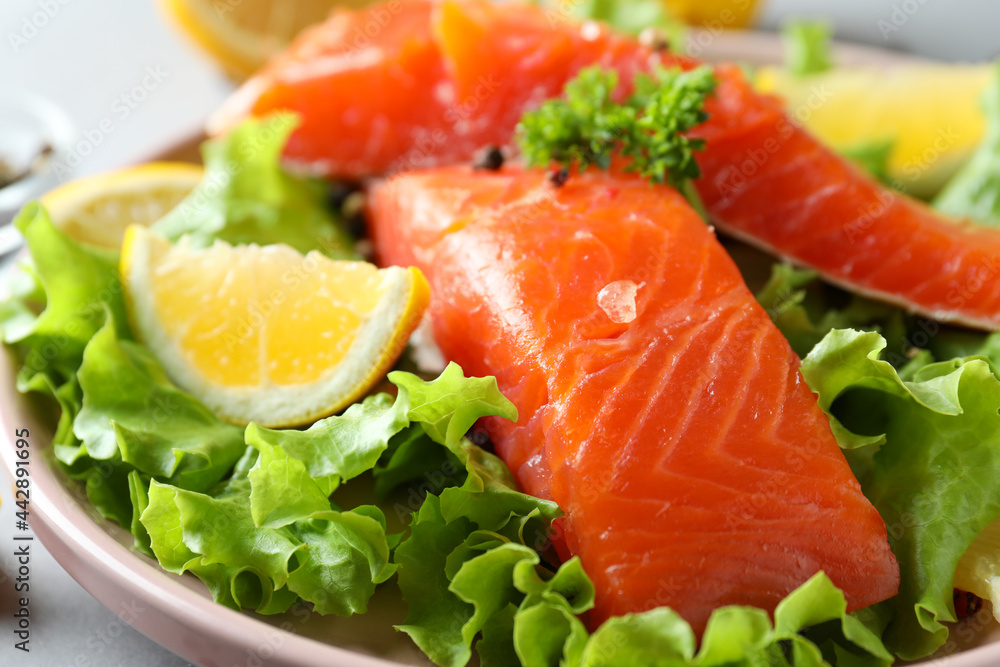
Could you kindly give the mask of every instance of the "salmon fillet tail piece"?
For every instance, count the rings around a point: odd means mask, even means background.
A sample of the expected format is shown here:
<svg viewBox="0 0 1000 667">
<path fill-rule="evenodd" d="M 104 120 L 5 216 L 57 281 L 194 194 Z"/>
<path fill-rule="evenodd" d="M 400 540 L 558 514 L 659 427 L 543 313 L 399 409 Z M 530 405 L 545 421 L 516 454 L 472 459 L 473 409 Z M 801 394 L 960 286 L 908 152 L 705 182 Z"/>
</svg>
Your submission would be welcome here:
<svg viewBox="0 0 1000 667">
<path fill-rule="evenodd" d="M 706 150 L 696 156 L 705 176 L 694 183 L 714 223 L 723 231 L 776 255 L 818 270 L 827 281 L 942 321 L 952 321 L 988 330 L 1000 330 L 1000 230 L 942 216 L 928 206 L 881 185 L 789 120 L 779 101 L 758 95 L 741 76 L 728 76 L 707 106 L 714 117 L 693 132 L 706 139 Z"/>
<path fill-rule="evenodd" d="M 595 23 L 575 24 L 563 15 L 527 5 L 494 4 L 484 0 L 395 0 L 360 11 L 336 13 L 328 22 L 309 31 L 230 98 L 211 125 L 218 132 L 246 116 L 292 109 L 302 121 L 285 152 L 290 164 L 319 174 L 353 179 L 423 167 L 470 161 L 485 144 L 508 145 L 522 113 L 561 93 L 564 86 L 582 67 L 596 64 L 619 71 L 624 94 L 636 72 L 656 65 L 694 67 L 697 61 L 647 49 L 632 38 Z M 1000 237 L 1000 230 L 953 221 L 880 185 L 790 121 L 778 101 L 753 91 L 735 66 L 719 66 L 717 96 L 706 105 L 711 118 L 695 132 L 709 139 L 699 159 L 704 175 L 696 184 L 714 223 L 725 232 L 818 271 L 830 281 L 934 318 L 1000 331 Z"/>
<path fill-rule="evenodd" d="M 665 605 L 674 608 L 701 633 L 712 610 L 728 603 L 772 609 L 787 594 L 821 569 L 845 592 L 851 610 L 895 595 L 900 579 L 882 519 L 861 492 L 810 389 L 799 374 L 799 360 L 748 289 L 731 259 L 686 201 L 672 189 L 605 172 L 574 176 L 560 189 L 548 183 L 545 172 L 509 167 L 486 174 L 461 166 L 413 172 L 377 184 L 370 193 L 370 219 L 377 250 L 383 263 L 419 266 L 431 283 L 434 334 L 445 355 L 474 375 L 496 375 L 501 390 L 516 404 L 521 418 L 516 424 L 498 420 L 488 425 L 497 450 L 527 492 L 555 500 L 565 513 L 565 546 L 580 557 L 597 590 L 594 625 L 611 616 Z"/>
</svg>

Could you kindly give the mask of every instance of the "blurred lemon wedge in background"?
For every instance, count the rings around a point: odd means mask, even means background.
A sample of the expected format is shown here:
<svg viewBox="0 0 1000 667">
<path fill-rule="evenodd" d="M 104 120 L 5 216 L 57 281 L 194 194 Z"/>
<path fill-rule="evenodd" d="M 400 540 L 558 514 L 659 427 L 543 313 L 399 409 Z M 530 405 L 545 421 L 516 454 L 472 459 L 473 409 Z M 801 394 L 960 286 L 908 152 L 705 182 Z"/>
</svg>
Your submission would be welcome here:
<svg viewBox="0 0 1000 667">
<path fill-rule="evenodd" d="M 268 59 L 285 48 L 304 27 L 323 21 L 335 7 L 354 8 L 372 4 L 372 0 L 159 0 L 160 5 L 168 16 L 189 36 L 212 56 L 229 75 L 237 79 L 244 79 L 261 67 Z"/>
<path fill-rule="evenodd" d="M 75 240 L 95 246 L 116 250 L 120 247 L 127 227 L 133 223 L 148 226 L 177 206 L 195 187 L 203 176 L 202 166 L 186 163 L 160 162 L 131 167 L 72 181 L 46 194 L 41 201 L 56 226 Z"/>
<path fill-rule="evenodd" d="M 982 140 L 986 124 L 980 102 L 982 94 L 993 77 L 993 65 L 912 64 L 884 67 L 838 67 L 823 73 L 798 78 L 783 68 L 769 67 L 757 70 L 755 86 L 763 92 L 777 94 L 785 99 L 789 113 L 831 147 L 848 152 L 869 143 L 894 141 L 887 165 L 888 181 L 910 193 L 924 198 L 934 195 L 970 156 Z"/>
<path fill-rule="evenodd" d="M 738 28 L 746 27 L 752 22 L 758 4 L 758 0 L 663 0 L 671 15 L 684 23 L 709 27 Z"/>
<path fill-rule="evenodd" d="M 234 246 L 218 241 L 209 248 L 194 248 L 183 239 L 174 245 L 141 226 L 129 227 L 122 250 L 120 267 L 129 317 L 138 336 L 156 356 L 175 383 L 198 398 L 221 417 L 236 424 L 254 422 L 271 428 L 306 424 L 339 411 L 364 396 L 391 367 L 419 323 L 429 301 L 429 285 L 417 268 L 380 268 L 364 262 L 334 261 L 314 251 L 304 256 L 288 246 Z"/>
</svg>

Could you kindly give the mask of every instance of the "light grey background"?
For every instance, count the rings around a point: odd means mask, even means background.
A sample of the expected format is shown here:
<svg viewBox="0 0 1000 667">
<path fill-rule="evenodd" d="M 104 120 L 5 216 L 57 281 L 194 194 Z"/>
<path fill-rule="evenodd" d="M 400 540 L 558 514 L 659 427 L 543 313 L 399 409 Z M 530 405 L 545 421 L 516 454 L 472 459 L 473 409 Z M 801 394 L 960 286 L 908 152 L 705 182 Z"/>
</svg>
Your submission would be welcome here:
<svg viewBox="0 0 1000 667">
<path fill-rule="evenodd" d="M 95 130 L 104 118 L 111 118 L 114 128 L 79 166 L 79 175 L 93 173 L 140 161 L 196 130 L 232 87 L 207 60 L 162 20 L 151 0 L 0 0 L 0 89 L 22 88 L 44 95 L 67 110 L 82 131 Z M 31 609 L 32 619 L 31 654 L 12 649 L 11 616 L 13 503 L 4 471 L 0 473 L 0 665 L 40 667 L 99 666 L 179 667 L 187 663 L 119 622 L 116 616 L 92 599 L 36 542 L 33 555 Z M 1000 4 L 994 0 L 768 0 L 758 24 L 772 28 L 788 17 L 828 17 L 836 26 L 839 37 L 954 60 L 994 59 L 1000 52 Z M 130 95 L 151 70 L 160 80 L 123 114 L 121 95 Z"/>
</svg>

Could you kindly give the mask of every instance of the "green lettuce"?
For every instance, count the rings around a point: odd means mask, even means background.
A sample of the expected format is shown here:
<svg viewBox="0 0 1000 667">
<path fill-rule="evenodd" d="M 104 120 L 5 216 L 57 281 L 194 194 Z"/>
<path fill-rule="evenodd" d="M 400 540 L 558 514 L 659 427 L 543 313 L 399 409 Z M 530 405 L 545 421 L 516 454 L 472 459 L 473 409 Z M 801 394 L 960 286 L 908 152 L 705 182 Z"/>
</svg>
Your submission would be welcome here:
<svg viewBox="0 0 1000 667">
<path fill-rule="evenodd" d="M 77 376 L 83 395 L 82 405 L 73 423 L 74 432 L 80 442 L 76 448 L 62 444 L 56 451 L 58 458 L 71 466 L 84 456 L 96 461 L 108 461 L 116 457 L 139 472 L 190 490 L 208 491 L 228 474 L 245 449 L 243 429 L 222 421 L 202 404 L 172 383 L 150 351 L 135 342 L 118 338 L 113 316 L 109 316 L 106 325 L 94 335 L 86 349 Z"/>
<path fill-rule="evenodd" d="M 885 185 L 892 185 L 889 169 L 889 161 L 895 149 L 896 143 L 896 137 L 892 136 L 884 139 L 868 141 L 863 143 L 841 147 L 839 152 L 857 164 L 870 175 Z"/>
<path fill-rule="evenodd" d="M 651 27 L 663 30 L 669 38 L 670 43 L 683 45 L 686 32 L 684 26 L 671 15 L 668 5 L 660 0 L 582 0 L 571 5 L 574 20 L 597 20 L 605 22 L 618 30 L 633 34 L 638 34 L 647 28 Z M 559 2 L 557 0 L 543 4 L 555 5 L 558 12 Z"/>
<path fill-rule="evenodd" d="M 773 627 L 767 612 L 749 607 L 724 607 L 716 610 L 710 618 L 698 651 L 696 639 L 689 625 L 670 609 L 661 608 L 611 619 L 598 629 L 585 646 L 579 665 L 586 667 L 685 665 L 712 667 L 774 665 L 801 667 L 835 664 L 841 667 L 877 667 L 891 664 L 893 660 L 876 635 L 856 617 L 845 613 L 846 603 L 843 594 L 820 572 L 790 594 L 775 609 Z"/>
<path fill-rule="evenodd" d="M 458 458 L 445 447 L 438 446 L 420 426 L 406 428 L 390 440 L 388 448 L 372 471 L 376 496 L 380 500 L 386 500 L 392 493 L 402 489 L 409 492 L 414 499 L 425 493 L 440 493 L 444 488 L 462 483 L 467 473 Z M 409 512 L 404 509 L 400 519 L 408 518 Z"/>
<path fill-rule="evenodd" d="M 478 649 L 483 666 L 491 664 L 489 656 L 510 655 L 509 638 L 504 630 L 514 622 L 507 605 L 515 594 L 505 595 L 490 584 L 485 586 L 489 600 L 481 599 L 467 587 L 483 588 L 479 582 L 488 574 L 495 581 L 494 566 L 503 567 L 499 561 L 491 561 L 474 575 L 460 574 L 468 563 L 489 555 L 492 547 L 510 544 L 522 555 L 530 552 L 538 563 L 538 550 L 546 545 L 546 522 L 560 515 L 555 503 L 520 493 L 509 470 L 500 460 L 462 437 L 478 418 L 489 415 L 517 419 L 515 407 L 500 394 L 494 378 L 464 379 L 458 366 L 451 364 L 437 381 L 426 383 L 409 374 L 391 373 L 390 377 L 410 403 L 410 419 L 418 419 L 426 437 L 406 441 L 407 450 L 397 449 L 382 472 L 399 468 L 392 460 L 404 451 L 410 460 L 422 458 L 418 451 L 445 447 L 451 456 L 443 459 L 444 468 L 436 472 L 441 480 L 454 476 L 452 460 L 464 468 L 466 477 L 462 485 L 445 487 L 438 496 L 428 492 L 413 517 L 408 538 L 396 549 L 394 560 L 399 566 L 398 583 L 409 609 L 404 625 L 398 626 L 438 665 L 464 665 L 471 659 L 473 642 L 480 633 L 490 639 Z M 509 590 L 505 576 L 500 578 Z"/>
<path fill-rule="evenodd" d="M 284 243 L 303 253 L 318 250 L 335 259 L 357 259 L 351 237 L 326 206 L 326 185 L 319 181 L 293 176 L 280 167 L 281 151 L 298 121 L 293 114 L 277 114 L 262 120 L 246 120 L 224 136 L 205 142 L 202 149 L 206 173 L 196 189 L 174 209 L 153 225 L 152 230 L 172 240 L 188 235 L 196 246 L 210 245 L 216 238 L 235 245 L 254 243 L 261 245 Z"/>
<path fill-rule="evenodd" d="M 24 357 L 18 377 L 19 389 L 37 389 L 47 384 L 52 392 L 73 377 L 82 360 L 84 348 L 105 323 L 108 311 L 114 316 L 117 335 L 129 339 L 121 285 L 116 264 L 103 253 L 80 245 L 55 228 L 44 208 L 36 203 L 29 203 L 16 217 L 14 223 L 24 236 L 31 258 L 31 266 L 16 273 L 12 297 L 5 306 L 0 325 L 5 343 L 14 344 Z M 44 379 L 34 380 L 40 374 Z"/>
<path fill-rule="evenodd" d="M 938 195 L 933 202 L 934 207 L 944 213 L 960 218 L 967 218 L 984 225 L 1000 226 L 1000 63 L 997 63 L 994 80 L 984 93 L 983 106 L 987 121 L 987 129 L 981 144 L 973 155 Z"/>
<path fill-rule="evenodd" d="M 499 392 L 493 379 L 466 378 L 458 366 L 453 364 L 437 379 L 429 383 L 407 373 L 390 374 L 399 391 L 395 400 L 382 393 L 352 406 L 342 415 L 321 420 L 305 431 L 267 429 L 251 424 L 243 434 L 248 451 L 236 464 L 232 478 L 214 496 L 152 481 L 139 521 L 148 535 L 149 547 L 166 569 L 175 572 L 190 572 L 203 579 L 220 603 L 253 608 L 262 613 L 282 612 L 297 599 L 312 603 L 319 613 L 351 614 L 364 612 L 375 587 L 394 574 L 399 564 L 390 562 L 390 550 L 399 540 L 387 533 L 383 510 L 368 504 L 344 511 L 333 507 L 329 496 L 338 486 L 372 469 L 389 451 L 390 440 L 405 430 L 422 430 L 430 447 L 450 445 L 467 468 L 466 477 L 453 502 L 465 507 L 467 495 L 476 494 L 485 501 L 506 495 L 528 498 L 507 488 L 497 491 L 485 477 L 499 469 L 510 475 L 498 460 L 482 463 L 487 455 L 468 452 L 475 447 L 461 436 L 483 415 L 516 417 L 513 407 Z M 488 516 L 493 508 L 484 505 L 476 510 Z M 543 502 L 551 515 L 552 505 Z"/>
<path fill-rule="evenodd" d="M 904 659 L 916 659 L 930 654 L 945 643 L 949 631 L 943 623 L 956 620 L 952 584 L 958 561 L 978 534 L 1000 514 L 1000 383 L 989 361 L 978 356 L 935 363 L 928 354 L 901 370 L 880 358 L 886 342 L 877 332 L 833 331 L 803 360 L 802 373 L 819 397 L 820 406 L 831 416 L 832 425 L 865 492 L 887 523 L 890 545 L 900 564 L 901 580 L 899 594 L 885 604 L 894 613 L 885 632 L 885 643 Z"/>
<path fill-rule="evenodd" d="M 781 31 L 785 50 L 785 68 L 794 75 L 801 77 L 823 73 L 833 68 L 831 53 L 831 27 L 825 22 L 804 22 L 794 21 L 786 24 Z"/>
<path fill-rule="evenodd" d="M 772 265 L 770 280 L 756 292 L 756 297 L 797 354 L 803 357 L 832 330 L 840 328 L 859 328 L 884 332 L 894 343 L 893 350 L 897 364 L 906 364 L 912 345 L 914 329 L 919 325 L 908 320 L 901 310 L 837 289 L 822 282 L 815 271 L 796 268 L 789 264 L 779 262 Z"/>
<path fill-rule="evenodd" d="M 447 446 L 455 446 L 479 418 L 486 416 L 497 416 L 513 421 L 517 421 L 518 413 L 514 406 L 499 390 L 495 378 L 466 378 L 458 364 L 451 362 L 437 379 L 427 383 L 411 373 L 391 372 L 387 378 L 398 387 L 401 396 L 405 397 L 410 420 L 419 423 L 434 441 Z"/>
<path fill-rule="evenodd" d="M 163 568 L 176 573 L 191 572 L 206 582 L 218 602 L 237 608 L 251 608 L 265 614 L 283 612 L 300 599 L 312 603 L 317 612 L 345 615 L 364 612 L 376 585 L 387 580 L 396 569 L 389 562 L 389 546 L 386 538 L 384 517 L 378 508 L 362 506 L 345 512 L 331 510 L 329 502 L 308 517 L 277 528 L 257 526 L 252 516 L 248 484 L 234 486 L 225 494 L 213 497 L 153 482 L 148 491 L 148 505 L 139 518 L 149 533 L 150 547 Z"/>
<path fill-rule="evenodd" d="M 206 491 L 225 477 L 244 450 L 242 430 L 222 422 L 197 401 L 171 384 L 149 351 L 133 341 L 125 313 L 122 289 L 115 263 L 107 254 L 79 244 L 54 227 L 43 207 L 30 203 L 15 220 L 25 237 L 32 262 L 15 274 L 1 322 L 5 342 L 13 344 L 22 358 L 18 389 L 46 394 L 57 400 L 61 411 L 53 442 L 54 454 L 72 476 L 82 481 L 90 502 L 105 516 L 129 526 L 133 521 L 133 497 L 139 498 L 131 472 L 166 480 L 185 488 Z"/>
<path fill-rule="evenodd" d="M 993 365 L 994 369 L 1000 369 L 1000 333 L 985 333 L 964 329 L 942 326 L 942 330 L 929 341 L 927 348 L 932 354 L 934 358 L 944 360 L 976 356 L 985 358 Z"/>
<path fill-rule="evenodd" d="M 252 514 L 257 525 L 282 525 L 310 515 L 318 509 L 328 509 L 328 498 L 342 482 L 356 477 L 373 468 L 387 448 L 391 438 L 410 424 L 407 414 L 408 402 L 405 397 L 393 401 L 387 394 L 379 394 L 351 406 L 343 415 L 326 418 L 317 422 L 307 430 L 271 430 L 252 424 L 246 428 L 246 442 L 260 453 L 257 462 L 248 474 L 251 485 Z"/>
</svg>

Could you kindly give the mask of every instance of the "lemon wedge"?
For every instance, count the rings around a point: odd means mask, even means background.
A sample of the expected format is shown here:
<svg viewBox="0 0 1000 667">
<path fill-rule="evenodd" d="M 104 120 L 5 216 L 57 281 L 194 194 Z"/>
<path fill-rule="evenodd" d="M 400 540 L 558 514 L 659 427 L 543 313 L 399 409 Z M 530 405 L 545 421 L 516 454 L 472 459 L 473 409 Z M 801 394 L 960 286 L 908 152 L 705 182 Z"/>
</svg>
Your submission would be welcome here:
<svg viewBox="0 0 1000 667">
<path fill-rule="evenodd" d="M 261 67 L 271 57 L 284 49 L 304 27 L 323 21 L 335 7 L 355 8 L 369 4 L 373 0 L 158 0 L 162 9 L 180 28 L 215 59 L 229 75 L 237 79 L 244 79 Z"/>
<path fill-rule="evenodd" d="M 161 162 L 141 165 L 72 181 L 46 194 L 41 201 L 56 227 L 74 239 L 95 246 L 116 250 L 120 247 L 127 227 L 132 224 L 150 225 L 178 205 L 195 187 L 203 176 L 202 166 L 186 163 L 166 163 Z"/>
<path fill-rule="evenodd" d="M 888 67 L 838 67 L 825 73 L 799 78 L 780 68 L 763 68 L 757 71 L 755 86 L 763 92 L 777 94 L 785 99 L 789 113 L 833 149 L 850 150 L 868 143 L 895 141 L 887 165 L 889 181 L 916 196 L 928 197 L 937 192 L 969 158 L 983 138 L 986 121 L 979 101 L 993 74 L 993 65 L 914 64 Z"/>
<path fill-rule="evenodd" d="M 288 246 L 232 246 L 220 241 L 207 248 L 194 248 L 183 239 L 174 245 L 139 225 L 127 230 L 120 265 L 126 304 L 135 332 L 158 359 L 173 381 L 199 399 L 223 419 L 240 425 L 252 422 L 269 427 L 297 426 L 337 412 L 364 396 L 381 378 L 402 352 L 429 302 L 429 286 L 417 268 L 379 268 L 364 262 L 334 261 L 315 251 L 304 256 Z"/>
<path fill-rule="evenodd" d="M 757 0 L 663 0 L 672 16 L 690 25 L 699 25 L 711 28 L 719 27 L 724 28 L 744 28 L 752 22 L 758 4 Z"/>
</svg>

